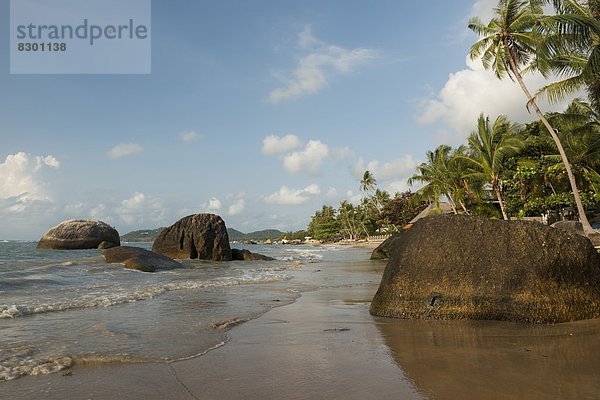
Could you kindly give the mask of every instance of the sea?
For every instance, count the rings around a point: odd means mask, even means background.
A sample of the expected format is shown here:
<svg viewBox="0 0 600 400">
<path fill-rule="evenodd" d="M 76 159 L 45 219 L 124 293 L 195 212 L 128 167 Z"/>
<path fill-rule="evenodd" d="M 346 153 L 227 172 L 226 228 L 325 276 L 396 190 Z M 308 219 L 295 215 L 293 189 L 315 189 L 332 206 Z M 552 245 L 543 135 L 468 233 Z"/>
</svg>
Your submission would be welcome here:
<svg viewBox="0 0 600 400">
<path fill-rule="evenodd" d="M 0 380 L 10 380 L 30 375 L 44 375 L 67 369 L 75 364 L 170 362 L 196 357 L 226 344 L 229 339 L 228 330 L 236 325 L 258 317 L 273 308 L 293 302 L 305 291 L 325 286 L 347 285 L 376 282 L 378 277 L 353 274 L 349 277 L 330 275 L 325 279 L 317 273 L 332 263 L 364 262 L 369 257 L 369 250 L 337 246 L 233 245 L 273 257 L 276 261 L 247 261 L 217 262 L 198 260 L 182 260 L 185 268 L 155 273 L 147 273 L 126 269 L 122 265 L 105 263 L 100 250 L 36 250 L 36 242 L 18 241 L 0 241 Z M 151 243 L 123 243 L 129 245 L 150 249 Z"/>
</svg>

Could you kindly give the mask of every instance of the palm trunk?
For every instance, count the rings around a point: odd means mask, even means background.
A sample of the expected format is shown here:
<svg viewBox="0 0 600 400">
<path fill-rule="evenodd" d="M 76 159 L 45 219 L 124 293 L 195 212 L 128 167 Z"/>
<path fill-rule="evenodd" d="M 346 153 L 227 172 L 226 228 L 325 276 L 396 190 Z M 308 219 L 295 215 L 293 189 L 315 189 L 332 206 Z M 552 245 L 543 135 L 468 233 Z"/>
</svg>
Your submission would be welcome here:
<svg viewBox="0 0 600 400">
<path fill-rule="evenodd" d="M 555 131 L 543 114 L 524 82 L 517 65 L 512 55 L 508 57 L 511 69 L 523 91 L 528 99 L 529 103 L 534 107 L 537 115 L 548 131 L 557 146 L 558 150 L 567 173 L 577 208 L 580 220 L 583 226 L 584 232 L 587 234 L 594 232 L 586 216 L 576 183 L 575 178 L 563 147 Z"/>
<path fill-rule="evenodd" d="M 458 211 L 457 210 L 454 202 L 451 197 L 448 197 L 449 203 L 451 207 L 454 214 L 454 215 L 458 215 Z"/>
<path fill-rule="evenodd" d="M 499 186 L 496 182 L 495 184 L 492 185 L 492 186 L 499 203 L 503 217 L 504 220 L 510 220 L 510 218 L 507 213 L 505 207 L 504 203 Z"/>
</svg>

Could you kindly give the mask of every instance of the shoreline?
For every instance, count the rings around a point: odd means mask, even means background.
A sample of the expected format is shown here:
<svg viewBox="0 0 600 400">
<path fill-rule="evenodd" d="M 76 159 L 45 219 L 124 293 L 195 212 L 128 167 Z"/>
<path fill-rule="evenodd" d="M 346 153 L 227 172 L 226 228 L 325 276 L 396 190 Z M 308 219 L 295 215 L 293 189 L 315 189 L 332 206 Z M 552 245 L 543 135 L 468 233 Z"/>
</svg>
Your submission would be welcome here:
<svg viewBox="0 0 600 400">
<path fill-rule="evenodd" d="M 0 398 L 21 399 L 158 399 L 268 399 L 272 398 L 311 399 L 321 398 L 342 399 L 463 399 L 467 398 L 522 399 L 596 399 L 600 389 L 600 360 L 596 355 L 600 350 L 600 319 L 553 325 L 534 325 L 495 321 L 434 321 L 389 319 L 370 316 L 368 309 L 377 287 L 386 262 L 358 260 L 329 265 L 307 263 L 298 273 L 322 285 L 314 290 L 304 290 L 294 302 L 275 307 L 258 317 L 229 329 L 227 343 L 198 357 L 169 363 L 75 365 L 71 371 L 42 376 L 27 377 L 0 383 Z"/>
</svg>

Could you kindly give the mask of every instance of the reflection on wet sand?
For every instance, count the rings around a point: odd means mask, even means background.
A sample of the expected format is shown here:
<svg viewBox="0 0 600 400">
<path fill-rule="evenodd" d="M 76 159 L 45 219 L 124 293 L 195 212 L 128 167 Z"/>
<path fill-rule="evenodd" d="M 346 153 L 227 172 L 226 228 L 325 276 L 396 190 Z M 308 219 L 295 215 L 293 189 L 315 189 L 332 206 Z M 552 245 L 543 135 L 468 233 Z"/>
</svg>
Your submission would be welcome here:
<svg viewBox="0 0 600 400">
<path fill-rule="evenodd" d="M 395 361 L 421 394 L 430 399 L 600 399 L 600 319 L 553 325 L 531 325 L 493 321 L 423 321 L 376 318 L 377 326 L 384 337 Z"/>
</svg>

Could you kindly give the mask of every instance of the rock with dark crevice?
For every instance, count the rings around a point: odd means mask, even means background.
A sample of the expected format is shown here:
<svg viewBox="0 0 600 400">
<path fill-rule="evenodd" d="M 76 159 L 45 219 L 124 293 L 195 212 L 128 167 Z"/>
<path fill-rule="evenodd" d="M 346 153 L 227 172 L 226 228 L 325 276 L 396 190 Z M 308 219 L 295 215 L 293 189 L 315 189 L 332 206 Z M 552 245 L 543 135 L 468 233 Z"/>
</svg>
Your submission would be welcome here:
<svg viewBox="0 0 600 400">
<path fill-rule="evenodd" d="M 563 322 L 600 317 L 600 256 L 587 238 L 573 231 L 553 228 L 535 222 L 519 221 L 502 221 L 466 216 L 438 216 L 421 220 L 394 240 L 389 259 L 379 288 L 371 304 L 370 312 L 378 316 L 402 318 L 433 319 L 484 319 L 532 322 Z"/>
<path fill-rule="evenodd" d="M 212 214 L 194 214 L 181 219 L 169 227 L 163 230 L 154 242 L 152 249 L 155 252 L 176 259 L 199 259 L 219 261 L 230 261 L 232 258 L 227 230 L 224 221 L 218 215 Z"/>
<path fill-rule="evenodd" d="M 68 220 L 50 229 L 40 240 L 37 245 L 37 249 L 59 249 L 66 250 L 87 249 L 106 248 L 120 245 L 120 239 L 119 234 L 116 229 L 101 221 L 77 220 Z"/>
</svg>

